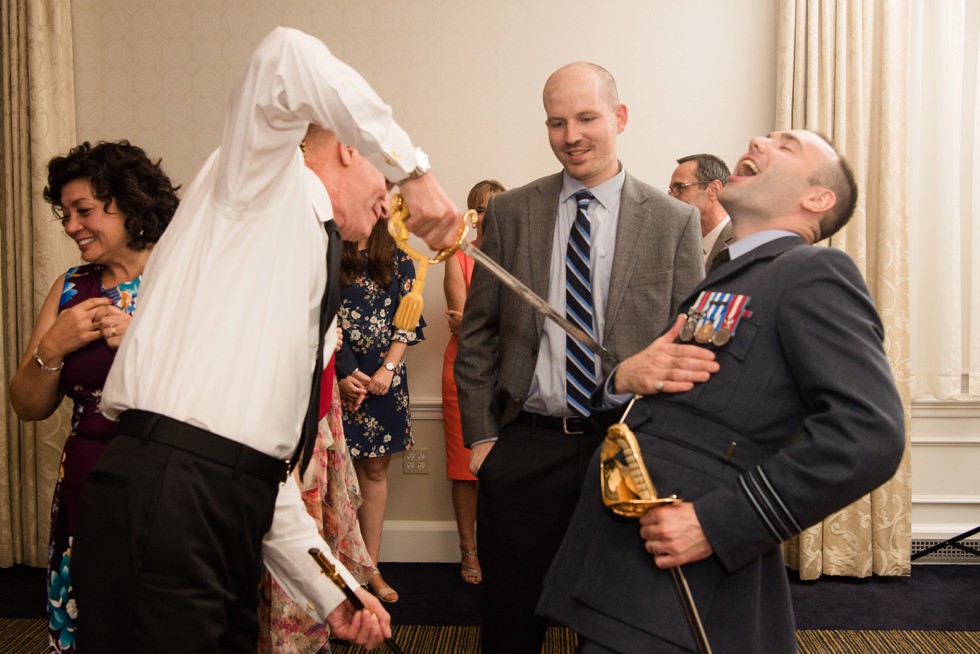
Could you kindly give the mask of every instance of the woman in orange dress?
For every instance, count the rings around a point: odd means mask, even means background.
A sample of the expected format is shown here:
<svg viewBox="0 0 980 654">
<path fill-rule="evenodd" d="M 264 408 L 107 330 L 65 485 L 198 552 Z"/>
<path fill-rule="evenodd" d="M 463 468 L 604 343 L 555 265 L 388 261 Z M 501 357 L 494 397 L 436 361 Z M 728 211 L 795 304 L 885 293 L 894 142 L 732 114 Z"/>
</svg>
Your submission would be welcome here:
<svg viewBox="0 0 980 654">
<path fill-rule="evenodd" d="M 482 579 L 475 538 L 478 493 L 476 477 L 469 471 L 469 451 L 463 446 L 457 391 L 453 375 L 453 369 L 457 348 L 458 333 L 475 261 L 459 250 L 446 263 L 444 282 L 444 290 L 448 307 L 446 313 L 451 333 L 444 357 L 442 381 L 442 392 L 446 447 L 447 475 L 452 483 L 452 500 L 460 540 L 461 576 L 464 581 L 471 584 L 480 584 Z M 482 222 L 487 204 L 492 196 L 505 190 L 497 180 L 485 180 L 476 184 L 468 194 L 467 207 L 477 212 L 477 237 L 473 242 L 478 248 L 482 239 Z"/>
</svg>

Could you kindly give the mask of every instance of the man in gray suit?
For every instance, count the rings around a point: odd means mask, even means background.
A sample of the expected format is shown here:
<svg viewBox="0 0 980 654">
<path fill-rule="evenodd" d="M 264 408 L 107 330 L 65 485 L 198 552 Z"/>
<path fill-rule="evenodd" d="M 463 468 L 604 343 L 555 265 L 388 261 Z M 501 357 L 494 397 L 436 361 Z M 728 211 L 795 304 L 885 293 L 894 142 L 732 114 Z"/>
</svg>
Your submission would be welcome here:
<svg viewBox="0 0 980 654">
<path fill-rule="evenodd" d="M 481 607 L 483 653 L 539 653 L 547 622 L 533 613 L 543 578 L 565 530 L 581 488 L 584 469 L 600 439 L 588 421 L 588 396 L 596 378 L 609 371 L 553 326 L 477 266 L 466 303 L 455 367 L 464 440 L 471 449 L 471 468 L 479 477 L 478 542 L 484 579 Z M 704 274 L 697 212 L 627 174 L 618 160 L 615 142 L 627 124 L 627 109 L 619 100 L 614 80 L 607 71 L 593 64 L 573 63 L 558 70 L 547 80 L 543 95 L 550 144 L 564 171 L 494 197 L 486 212 L 482 250 L 576 322 L 621 359 L 644 348 Z M 566 267 L 588 261 L 587 270 Z"/>
<path fill-rule="evenodd" d="M 713 258 L 734 240 L 733 230 L 728 213 L 719 201 L 718 197 L 727 182 L 730 172 L 725 162 L 718 157 L 708 154 L 697 154 L 684 157 L 677 160 L 678 165 L 672 174 L 667 194 L 699 209 L 702 241 L 706 273 L 710 271 Z"/>
<path fill-rule="evenodd" d="M 676 495 L 687 501 L 648 510 L 639 521 L 618 517 L 604 507 L 599 490 L 599 463 L 596 457 L 563 544 L 548 575 L 539 610 L 575 629 L 583 639 L 582 653 L 694 652 L 694 642 L 667 570 L 682 564 L 714 652 L 795 652 L 797 647 L 791 600 L 779 543 L 879 486 L 894 474 L 904 452 L 905 430 L 903 410 L 882 345 L 883 328 L 860 272 L 845 252 L 811 245 L 832 235 L 849 220 L 858 192 L 849 168 L 825 139 L 809 131 L 790 131 L 753 139 L 720 197 L 732 216 L 736 239 L 728 250 L 731 260 L 717 265 L 682 306 L 689 313 L 645 350 L 623 362 L 603 389 L 645 395 L 629 412 L 625 423 L 634 431 L 658 496 Z M 703 384 L 662 354 L 679 340 L 700 343 L 720 368 Z M 624 411 L 606 400 L 594 419 L 605 424 L 621 421 Z"/>
</svg>

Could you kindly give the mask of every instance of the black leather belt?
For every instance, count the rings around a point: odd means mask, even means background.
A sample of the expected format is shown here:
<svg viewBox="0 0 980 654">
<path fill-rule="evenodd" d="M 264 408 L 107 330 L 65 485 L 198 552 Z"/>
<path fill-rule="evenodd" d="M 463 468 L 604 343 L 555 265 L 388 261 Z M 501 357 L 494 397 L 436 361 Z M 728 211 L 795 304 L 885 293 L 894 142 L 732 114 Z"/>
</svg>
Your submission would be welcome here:
<svg viewBox="0 0 980 654">
<path fill-rule="evenodd" d="M 527 425 L 535 429 L 547 429 L 561 432 L 566 435 L 573 436 L 595 433 L 590 420 L 577 416 L 555 417 L 542 415 L 523 411 L 518 414 L 516 422 Z"/>
<path fill-rule="evenodd" d="M 244 473 L 263 480 L 277 483 L 285 480 L 287 473 L 287 462 L 258 451 L 246 445 L 163 415 L 141 410 L 128 410 L 119 415 L 116 435 L 138 438 L 159 443 L 198 455 L 211 461 L 224 465 L 233 470 L 235 474 Z"/>
</svg>

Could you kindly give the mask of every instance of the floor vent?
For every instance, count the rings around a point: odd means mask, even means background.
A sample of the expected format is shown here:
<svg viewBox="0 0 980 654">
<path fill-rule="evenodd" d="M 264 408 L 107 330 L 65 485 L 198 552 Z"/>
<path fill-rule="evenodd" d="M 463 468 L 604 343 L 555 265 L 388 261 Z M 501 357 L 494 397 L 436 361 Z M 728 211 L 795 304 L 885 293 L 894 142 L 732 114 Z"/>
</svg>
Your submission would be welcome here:
<svg viewBox="0 0 980 654">
<path fill-rule="evenodd" d="M 980 556 L 971 553 L 960 549 L 948 544 L 929 554 L 915 560 L 916 563 L 955 563 L 980 564 Z M 912 556 L 945 541 L 945 539 L 913 539 L 911 547 Z M 961 545 L 980 551 L 980 540 L 973 539 L 960 541 Z"/>
</svg>

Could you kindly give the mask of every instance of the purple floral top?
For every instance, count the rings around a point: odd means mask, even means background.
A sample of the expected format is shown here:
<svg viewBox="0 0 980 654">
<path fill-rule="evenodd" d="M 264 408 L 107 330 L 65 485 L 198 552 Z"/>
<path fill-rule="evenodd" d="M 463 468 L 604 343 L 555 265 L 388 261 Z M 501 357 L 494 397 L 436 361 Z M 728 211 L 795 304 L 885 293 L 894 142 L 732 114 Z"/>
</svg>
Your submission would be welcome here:
<svg viewBox="0 0 980 654">
<path fill-rule="evenodd" d="M 100 338 L 67 355 L 64 360 L 65 365 L 60 378 L 60 390 L 74 402 L 71 430 L 72 435 L 80 435 L 87 438 L 108 439 L 113 433 L 114 423 L 103 416 L 99 409 L 102 389 L 115 355 L 116 350 L 110 348 L 104 339 Z M 87 264 L 69 269 L 66 273 L 59 306 L 60 312 L 92 297 L 107 297 L 119 308 L 131 315 L 135 309 L 141 276 L 107 290 L 102 287 L 102 277 L 103 265 Z"/>
</svg>

